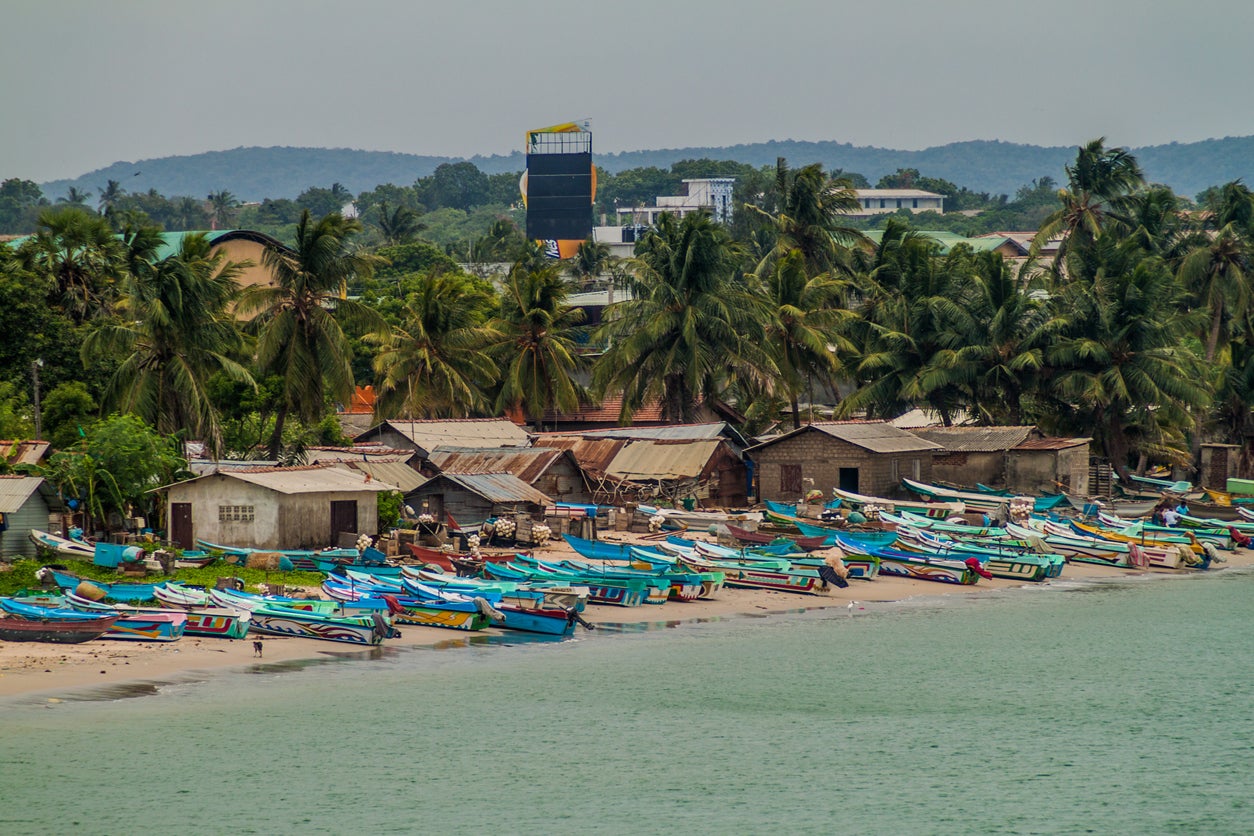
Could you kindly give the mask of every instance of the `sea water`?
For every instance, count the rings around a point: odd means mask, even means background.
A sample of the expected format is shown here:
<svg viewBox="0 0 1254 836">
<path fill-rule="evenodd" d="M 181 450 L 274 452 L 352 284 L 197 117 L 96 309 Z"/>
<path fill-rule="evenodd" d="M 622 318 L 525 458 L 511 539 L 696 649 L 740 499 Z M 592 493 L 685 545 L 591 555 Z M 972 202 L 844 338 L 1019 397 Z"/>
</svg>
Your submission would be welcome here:
<svg viewBox="0 0 1254 836">
<path fill-rule="evenodd" d="M 257 664 L 244 671 L 115 691 L 89 692 L 56 704 L 30 697 L 0 702 L 0 833 L 516 834 L 1003 833 L 1254 833 L 1254 704 L 1254 573 L 1233 570 L 1196 576 L 1069 584 L 784 614 L 601 629 L 564 642 L 455 640 L 442 648 L 376 652 L 326 664 Z M 664 615 L 700 615 L 700 605 L 667 604 Z"/>
</svg>

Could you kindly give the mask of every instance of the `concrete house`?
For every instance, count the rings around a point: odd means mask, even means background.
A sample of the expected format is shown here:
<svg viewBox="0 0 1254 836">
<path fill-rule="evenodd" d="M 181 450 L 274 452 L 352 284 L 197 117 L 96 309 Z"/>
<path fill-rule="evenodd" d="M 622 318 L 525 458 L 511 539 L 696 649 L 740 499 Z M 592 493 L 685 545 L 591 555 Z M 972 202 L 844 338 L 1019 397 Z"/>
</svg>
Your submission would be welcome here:
<svg viewBox="0 0 1254 836">
<path fill-rule="evenodd" d="M 338 545 L 340 533 L 364 533 L 373 536 L 378 533 L 378 494 L 398 488 L 363 474 L 328 465 L 285 468 L 242 468 L 225 470 L 156 489 L 165 493 L 168 528 L 171 541 L 184 548 L 194 548 L 197 539 L 224 545 L 269 549 L 325 548 Z"/>
<path fill-rule="evenodd" d="M 942 426 L 910 430 L 914 435 L 937 444 L 944 448 L 933 455 L 933 479 L 972 488 L 979 484 L 1000 487 L 1006 486 L 1007 452 L 1030 438 L 1041 438 L 1042 434 L 1033 426 Z"/>
<path fill-rule="evenodd" d="M 1006 452 L 1006 488 L 1016 494 L 1033 495 L 1062 492 L 1088 497 L 1090 490 L 1090 438 L 1058 438 L 1044 437 L 1027 439 Z"/>
<path fill-rule="evenodd" d="M 62 507 L 54 489 L 41 477 L 13 475 L 0 475 L 0 559 L 11 560 L 23 557 L 33 558 L 37 556 L 37 548 L 28 536 L 31 529 L 48 530 L 50 514 L 60 511 Z"/>
<path fill-rule="evenodd" d="M 744 454 L 752 463 L 759 500 L 797 501 L 814 488 L 830 497 L 832 487 L 873 496 L 891 497 L 898 494 L 903 476 L 925 482 L 932 480 L 932 454 L 941 446 L 881 421 L 850 421 L 846 422 L 817 422 L 783 434 L 748 448 Z"/>
<path fill-rule="evenodd" d="M 573 454 L 566 450 L 544 447 L 516 448 L 481 448 L 437 447 L 427 461 L 428 476 L 444 473 L 471 474 L 496 473 L 511 474 L 557 502 L 586 503 L 590 501 L 590 494 L 582 471 Z"/>
</svg>

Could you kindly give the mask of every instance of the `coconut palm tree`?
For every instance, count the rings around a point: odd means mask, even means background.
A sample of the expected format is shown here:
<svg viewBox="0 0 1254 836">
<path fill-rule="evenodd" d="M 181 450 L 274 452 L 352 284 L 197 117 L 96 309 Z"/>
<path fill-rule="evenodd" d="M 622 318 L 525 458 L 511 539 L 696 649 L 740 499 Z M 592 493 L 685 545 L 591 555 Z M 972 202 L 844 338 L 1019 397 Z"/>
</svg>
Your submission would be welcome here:
<svg viewBox="0 0 1254 836">
<path fill-rule="evenodd" d="M 179 253 L 157 260 L 155 256 L 161 239 L 149 230 L 129 230 L 124 233 L 132 269 L 124 278 L 118 317 L 96 326 L 82 345 L 84 361 L 98 355 L 118 357 L 119 364 L 106 395 L 106 401 L 115 411 L 136 414 L 167 436 L 183 431 L 204 440 L 215 456 L 221 449 L 221 427 L 206 386 L 212 374 L 221 373 L 231 380 L 253 385 L 250 373 L 237 360 L 245 344 L 230 306 L 238 293 L 236 278 L 245 265 L 226 261 L 222 253 L 212 253 L 210 243 L 202 233 L 182 237 Z"/>
<path fill-rule="evenodd" d="M 109 179 L 105 187 L 99 190 L 100 197 L 98 207 L 102 214 L 109 214 L 127 193 L 126 189 L 122 187 L 119 181 L 115 180 Z"/>
<path fill-rule="evenodd" d="M 261 372 L 280 376 L 282 389 L 273 433 L 268 446 L 270 455 L 276 458 L 282 445 L 283 428 L 289 415 L 311 424 L 325 415 L 329 398 L 347 404 L 354 390 L 350 348 L 344 325 L 363 332 L 387 333 L 387 324 L 376 311 L 345 296 L 348 281 L 368 275 L 381 259 L 352 249 L 351 238 L 362 230 L 360 222 L 331 213 L 314 222 L 306 209 L 295 227 L 295 249 L 272 245 L 266 248 L 263 263 L 273 277 L 270 285 L 248 287 L 242 294 L 238 308 L 242 315 L 256 314 L 248 325 L 258 335 L 256 361 Z"/>
<path fill-rule="evenodd" d="M 574 274 L 585 286 L 596 280 L 609 265 L 612 257 L 608 245 L 589 239 L 580 243 L 570 268 Z"/>
<path fill-rule="evenodd" d="M 87 201 L 90 197 L 89 193 L 84 192 L 76 187 L 69 187 L 65 196 L 58 198 L 56 202 L 86 208 Z"/>
<path fill-rule="evenodd" d="M 762 295 L 752 293 L 734 275 L 739 258 L 725 230 L 703 213 L 686 215 L 681 221 L 666 213 L 639 243 L 634 273 L 627 281 L 633 298 L 608 307 L 595 341 L 609 346 L 594 368 L 593 385 L 598 395 L 622 391 L 624 404 L 619 418 L 625 422 L 644 404 L 660 400 L 664 420 L 693 422 L 699 400 L 718 396 L 730 379 L 738 375 L 765 387 L 778 371 L 763 342 L 763 324 L 769 316 Z"/>
<path fill-rule="evenodd" d="M 574 376 L 585 364 L 576 347 L 577 327 L 584 319 L 584 310 L 566 305 L 568 290 L 557 266 L 552 264 L 537 269 L 519 261 L 511 270 L 502 293 L 499 314 L 491 327 L 501 335 L 493 353 L 501 367 L 501 383 L 496 405 L 498 411 L 523 414 L 530 420 L 542 422 L 547 411 L 573 411 L 578 407 L 583 390 Z"/>
<path fill-rule="evenodd" d="M 1208 364 L 1214 362 L 1224 324 L 1227 319 L 1234 318 L 1244 320 L 1251 308 L 1251 241 L 1230 222 L 1205 239 L 1182 259 L 1178 272 L 1179 280 L 1210 313 L 1209 324 L 1205 337 L 1205 357 Z"/>
<path fill-rule="evenodd" d="M 777 233 L 775 246 L 759 264 L 760 273 L 769 271 L 773 263 L 791 250 L 801 251 L 808 274 L 812 276 L 838 269 L 846 263 L 845 252 L 851 246 L 867 246 L 868 242 L 859 231 L 842 223 L 844 217 L 860 208 L 856 194 L 847 181 L 831 180 L 825 176 L 819 164 L 813 164 L 792 172 L 783 158 L 778 158 L 775 189 L 779 196 L 779 210 L 772 214 L 751 206 L 753 210 L 770 217 Z"/>
<path fill-rule="evenodd" d="M 402 323 L 390 333 L 368 338 L 381 347 L 374 361 L 380 382 L 376 410 L 380 417 L 406 416 L 411 418 L 462 417 L 485 406 L 485 389 L 497 378 L 497 366 L 484 349 L 500 340 L 500 333 L 485 324 L 497 300 L 489 287 L 462 274 L 416 276 L 402 314 Z"/>
<path fill-rule="evenodd" d="M 221 190 L 209 194 L 207 198 L 208 210 L 212 230 L 229 229 L 234 225 L 237 211 L 240 205 L 239 201 L 230 191 Z"/>
<path fill-rule="evenodd" d="M 817 380 L 825 391 L 836 392 L 836 379 L 843 369 L 840 359 L 853 351 L 853 347 L 840 331 L 841 327 L 850 323 L 856 316 L 838 305 L 844 284 L 831 278 L 829 274 L 809 276 L 804 252 L 795 248 L 783 255 L 766 276 L 762 286 L 770 316 L 765 325 L 766 344 L 779 371 L 779 387 L 787 396 L 795 429 L 801 426 L 799 399 L 802 393 Z"/>
<path fill-rule="evenodd" d="M 381 201 L 377 208 L 373 224 L 379 231 L 386 247 L 408 243 L 427 227 L 419 219 L 419 214 L 411 208 L 401 205 L 393 207 L 386 201 Z"/>
<path fill-rule="evenodd" d="M 1104 137 L 1093 140 L 1079 148 L 1075 162 L 1065 167 L 1069 184 L 1058 192 L 1061 207 L 1046 218 L 1041 224 L 1030 248 L 1030 258 L 1036 258 L 1045 244 L 1060 234 L 1062 238 L 1054 269 L 1060 276 L 1070 250 L 1089 246 L 1101 231 L 1109 213 L 1119 211 L 1127 197 L 1145 183 L 1137 159 L 1124 148 L 1106 148 Z"/>
</svg>

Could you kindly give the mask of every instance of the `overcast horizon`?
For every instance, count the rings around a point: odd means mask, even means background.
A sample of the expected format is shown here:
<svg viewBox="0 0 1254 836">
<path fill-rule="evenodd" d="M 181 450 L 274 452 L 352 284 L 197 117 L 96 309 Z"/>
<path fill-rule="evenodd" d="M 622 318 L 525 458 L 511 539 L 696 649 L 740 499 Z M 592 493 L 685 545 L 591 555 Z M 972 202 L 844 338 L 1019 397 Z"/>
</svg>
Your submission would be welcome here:
<svg viewBox="0 0 1254 836">
<path fill-rule="evenodd" d="M 597 153 L 797 140 L 914 150 L 966 140 L 995 140 L 1044 146 L 1077 145 L 1099 135 L 1127 148 L 1254 134 L 1254 113 L 1238 106 L 1252 62 L 1243 39 L 1254 20 L 1254 6 L 1226 0 L 1200 0 L 1183 9 L 1151 8 L 1126 0 L 1040 4 L 970 0 L 959 8 L 901 2 L 876 5 L 785 0 L 768 8 L 738 0 L 600 6 L 563 0 L 519 4 L 494 0 L 454 6 L 382 0 L 349 6 L 324 0 L 221 0 L 210 7 L 177 0 L 128 0 L 122 3 L 18 0 L 7 4 L 0 39 L 0 102 L 9 129 L 0 134 L 0 177 L 46 181 L 73 178 L 113 163 L 257 146 L 345 148 L 439 156 L 500 155 L 520 150 L 525 130 L 569 120 L 591 119 Z"/>
</svg>

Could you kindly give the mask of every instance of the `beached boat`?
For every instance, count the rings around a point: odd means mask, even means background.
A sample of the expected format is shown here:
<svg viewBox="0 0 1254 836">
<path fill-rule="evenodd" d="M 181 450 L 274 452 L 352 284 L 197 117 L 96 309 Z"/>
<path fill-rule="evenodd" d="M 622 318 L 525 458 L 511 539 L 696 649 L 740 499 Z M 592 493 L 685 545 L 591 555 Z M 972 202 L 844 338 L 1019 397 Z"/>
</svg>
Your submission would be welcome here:
<svg viewBox="0 0 1254 836">
<path fill-rule="evenodd" d="M 1081 497 L 1071 494 L 1064 494 L 1069 504 L 1084 516 L 1093 516 L 1102 511 L 1107 511 L 1122 517 L 1139 517 L 1149 515 L 1162 500 L 1161 496 L 1150 499 L 1133 500 L 1129 499 L 1098 499 Z"/>
<path fill-rule="evenodd" d="M 17 602 L 6 598 L 0 598 L 0 640 L 16 642 L 25 641 L 47 643 L 76 644 L 98 639 L 111 629 L 118 619 L 116 615 L 77 612 L 73 610 L 45 607 Z"/>
<path fill-rule="evenodd" d="M 705 531 L 711 526 L 717 526 L 729 523 L 749 523 L 755 525 L 763 521 L 763 513 L 755 511 L 690 511 L 678 508 L 660 508 L 648 505 L 638 505 L 637 510 L 646 515 L 663 517 L 666 522 L 685 528 L 693 528 Z"/>
<path fill-rule="evenodd" d="M 1034 501 L 1033 497 L 1021 496 L 1006 496 L 973 492 L 966 492 L 918 482 L 904 477 L 901 482 L 908 490 L 931 501 L 961 502 L 968 509 L 980 511 L 997 511 L 1006 507 L 1015 500 Z"/>
<path fill-rule="evenodd" d="M 95 546 L 82 541 L 69 539 L 37 529 L 31 529 L 28 535 L 29 539 L 37 546 L 47 549 L 67 558 L 85 560 L 93 560 L 95 553 Z"/>
<path fill-rule="evenodd" d="M 392 631 L 390 621 L 384 613 L 361 616 L 336 616 L 295 609 L 259 602 L 226 590 L 215 590 L 209 592 L 211 599 L 221 607 L 248 610 L 251 614 L 251 628 L 258 632 L 285 636 L 309 638 L 371 646 L 380 644 Z"/>
<path fill-rule="evenodd" d="M 498 579 L 525 581 L 533 588 L 559 587 L 565 589 L 573 587 L 585 587 L 588 591 L 588 603 L 595 604 L 634 607 L 643 605 L 650 588 L 645 582 L 638 580 L 590 579 L 574 581 L 569 575 L 564 576 L 530 567 L 519 566 L 511 562 L 485 564 L 483 570 L 484 576 Z"/>
<path fill-rule="evenodd" d="M 76 611 L 100 614 L 118 614 L 118 620 L 101 638 L 115 640 L 157 642 L 172 642 L 181 639 L 185 632 L 188 620 L 187 612 L 166 610 L 150 610 L 102 604 L 77 596 L 69 591 L 66 596 L 68 606 Z"/>
<path fill-rule="evenodd" d="M 809 552 L 823 547 L 827 538 L 827 535 L 813 536 L 790 537 L 743 529 L 729 523 L 726 527 L 731 535 L 740 542 L 747 545 L 766 545 L 781 540 L 785 541 L 793 547 L 799 550 Z"/>
<path fill-rule="evenodd" d="M 126 603 L 135 603 L 155 600 L 155 588 L 165 583 L 112 583 L 83 578 L 68 572 L 50 567 L 42 567 L 37 573 L 37 577 L 46 572 L 52 576 L 58 586 L 63 589 L 75 591 L 83 597 L 95 599 L 97 593 L 113 602 Z"/>
<path fill-rule="evenodd" d="M 976 583 L 979 576 L 972 567 L 963 560 L 948 558 L 931 558 L 889 548 L 874 548 L 864 550 L 880 560 L 879 571 L 881 575 L 892 575 L 952 584 L 967 585 Z M 865 548 L 853 541 L 842 545 L 850 551 L 857 554 Z"/>
<path fill-rule="evenodd" d="M 905 500 L 893 500 L 865 495 L 833 488 L 833 494 L 848 504 L 860 507 L 872 505 L 880 509 L 894 510 L 909 509 L 932 516 L 945 517 L 965 513 L 966 505 L 960 501 L 946 501 L 928 502 Z"/>
</svg>

